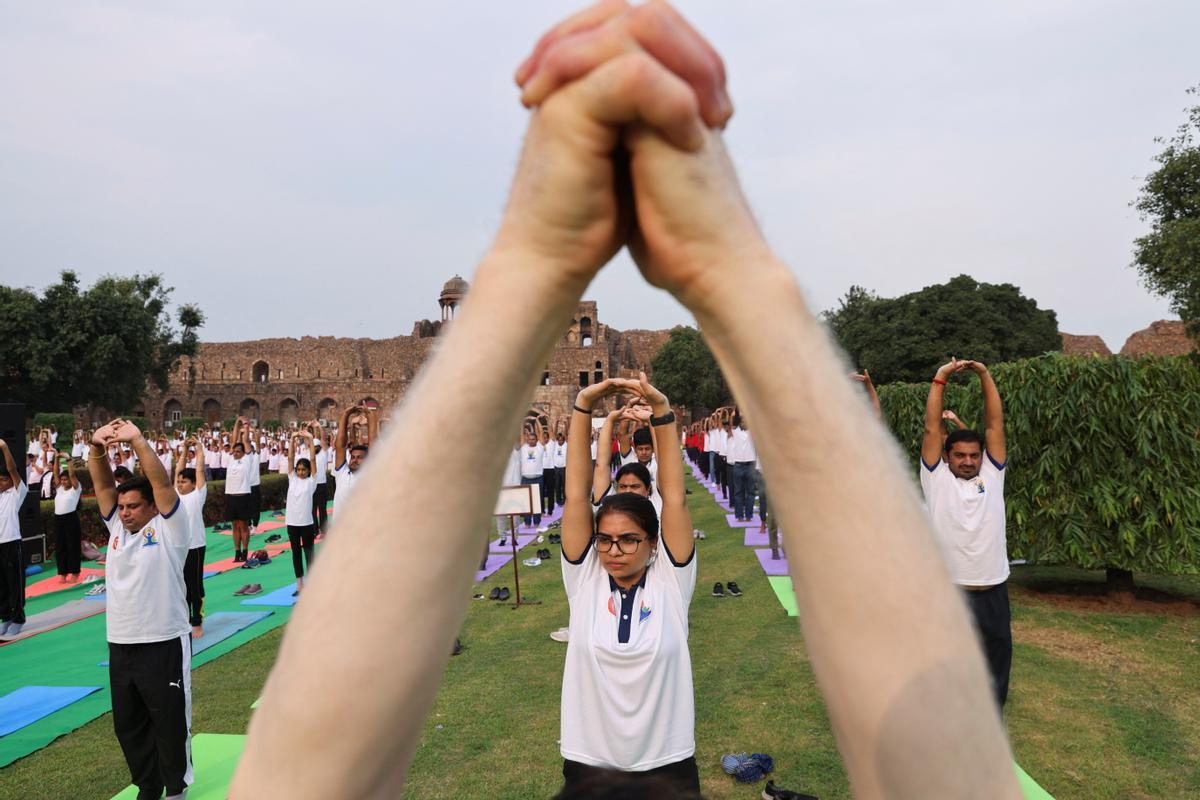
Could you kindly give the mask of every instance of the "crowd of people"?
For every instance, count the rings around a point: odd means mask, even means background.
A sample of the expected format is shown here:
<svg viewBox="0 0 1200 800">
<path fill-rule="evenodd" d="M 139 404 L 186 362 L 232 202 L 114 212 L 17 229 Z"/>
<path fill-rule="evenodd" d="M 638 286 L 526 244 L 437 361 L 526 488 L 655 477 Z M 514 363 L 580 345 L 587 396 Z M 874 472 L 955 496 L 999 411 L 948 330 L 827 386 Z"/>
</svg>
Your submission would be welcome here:
<svg viewBox="0 0 1200 800">
<path fill-rule="evenodd" d="M 563 505 L 560 566 L 570 616 L 561 705 L 562 797 L 699 797 L 688 611 L 699 566 L 685 487 L 685 455 L 729 500 L 739 521 L 758 515 L 776 558 L 786 551 L 810 658 L 852 786 L 860 796 L 1020 797 L 1001 720 L 1011 658 L 1003 495 L 1007 460 L 1000 395 L 984 364 L 951 359 L 931 379 L 920 465 L 903 465 L 879 420 L 878 398 L 866 372 L 856 376 L 872 403 L 855 393 L 837 354 L 750 215 L 719 133 L 732 115 L 721 58 L 668 4 L 604 0 L 551 30 L 517 71 L 523 103 L 535 109 L 496 243 L 479 267 L 471 294 L 384 436 L 375 410 L 347 408 L 333 437 L 318 424 L 266 433 L 240 418 L 232 429 L 153 437 L 122 418 L 76 436 L 71 455 L 85 459 L 108 538 L 106 570 L 113 725 L 141 798 L 183 796 L 194 777 L 190 757 L 190 638 L 201 635 L 203 512 L 207 481 L 222 479 L 237 558 L 244 558 L 260 509 L 254 489 L 264 471 L 285 471 L 289 480 L 286 515 L 301 603 L 295 608 L 230 791 L 231 798 L 398 796 L 465 611 L 480 541 L 500 485 L 535 485 L 543 513 Z M 648 283 L 667 290 L 695 315 L 738 401 L 681 430 L 668 398 L 645 377 L 609 379 L 581 389 L 566 420 L 523 405 L 546 354 L 596 271 L 627 244 Z M 6 446 L 0 490 L 0 592 L 5 627 L 21 627 L 12 562 L 16 512 L 35 473 L 22 475 Z M 984 433 L 963 426 L 942 407 L 943 387 L 960 371 L 977 374 L 985 397 Z M 78 481 L 39 432 L 32 460 L 61 488 L 63 517 L 78 508 Z M 312 580 L 303 583 L 324 509 L 320 484 L 336 480 L 336 534 L 325 541 Z M 441 513 L 396 522 L 396 511 L 426 507 L 435 496 Z M 336 576 L 357 567 L 359 590 L 342 592 Z M 355 692 L 328 693 L 330 676 L 353 683 Z M 918 468 L 926 509 L 912 492 L 911 469 Z M 408 591 L 390 591 L 398 558 Z M 509 324 L 514 306 L 538 310 Z M 448 430 L 472 446 L 446 447 Z M 68 555 L 66 580 L 79 571 Z"/>
</svg>

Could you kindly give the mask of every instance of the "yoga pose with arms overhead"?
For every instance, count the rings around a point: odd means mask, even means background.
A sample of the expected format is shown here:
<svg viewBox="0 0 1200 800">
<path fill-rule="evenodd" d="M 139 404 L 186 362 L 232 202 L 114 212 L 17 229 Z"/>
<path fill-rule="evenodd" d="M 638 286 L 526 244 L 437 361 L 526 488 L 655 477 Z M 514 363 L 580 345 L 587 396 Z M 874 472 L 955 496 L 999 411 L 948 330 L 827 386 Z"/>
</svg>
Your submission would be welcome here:
<svg viewBox="0 0 1200 800">
<path fill-rule="evenodd" d="M 770 435 L 758 452 L 775 490 L 809 654 L 853 788 L 859 797 L 1020 797 L 1000 719 L 991 706 L 983 660 L 895 447 L 845 379 L 846 368 L 808 307 L 790 271 L 771 253 L 749 211 L 719 134 L 703 126 L 724 124 L 731 112 L 719 58 L 668 5 L 656 1 L 635 8 L 611 1 L 587 10 L 546 36 L 519 71 L 525 102 L 535 107 L 498 237 L 478 268 L 469 297 L 400 408 L 378 459 L 362 474 L 353 504 L 333 524 L 356 530 L 353 539 L 332 537 L 289 624 L 232 788 L 231 797 L 397 797 L 468 605 L 481 528 L 492 510 L 511 435 L 551 349 L 595 273 L 627 242 L 646 280 L 669 291 L 695 314 L 744 412 Z M 612 156 L 619 143 L 627 149 L 633 204 L 622 208 Z M 651 520 L 632 506 L 624 514 L 643 530 L 601 528 L 619 551 L 621 536 L 650 539 Z M 361 553 L 388 551 L 405 560 L 406 591 L 398 597 L 389 584 L 397 565 L 386 559 L 360 560 Z M 436 518 L 417 514 L 399 528 L 394 519 L 441 492 L 447 510 Z M 681 563 L 691 551 L 691 531 L 677 547 L 668 528 L 664 556 Z M 441 448 L 443 432 L 452 429 L 477 448 Z M 437 450 L 443 457 L 418 469 L 404 454 Z M 517 306 L 541 309 L 518 324 L 502 324 Z M 329 674 L 357 688 L 350 693 L 326 691 Z M 684 751 L 674 718 L 667 757 Z M 337 578 L 352 569 L 364 578 L 351 585 Z M 345 718 L 356 723 L 330 737 L 331 728 Z M 294 754 L 313 752 L 322 758 L 298 763 Z M 748 307 L 756 309 L 756 325 L 744 324 Z M 579 557 L 564 536 L 565 557 Z"/>
</svg>

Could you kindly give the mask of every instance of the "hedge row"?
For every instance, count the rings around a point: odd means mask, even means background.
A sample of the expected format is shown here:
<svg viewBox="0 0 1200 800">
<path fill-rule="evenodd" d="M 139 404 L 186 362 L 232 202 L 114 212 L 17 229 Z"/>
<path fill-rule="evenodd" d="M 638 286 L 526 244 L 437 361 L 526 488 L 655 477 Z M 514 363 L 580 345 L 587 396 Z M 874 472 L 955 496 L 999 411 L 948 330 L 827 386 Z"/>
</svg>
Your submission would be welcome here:
<svg viewBox="0 0 1200 800">
<path fill-rule="evenodd" d="M 1200 573 L 1200 370 L 1188 357 L 1098 358 L 1051 355 L 990 367 L 1004 401 L 1009 467 L 1005 488 L 1010 556 L 1035 562 L 1172 574 Z M 885 419 L 916 470 L 919 457 L 928 384 L 892 384 L 878 389 Z M 982 399 L 977 378 L 961 373 L 946 387 L 945 408 L 954 410 L 966 424 L 982 428 Z"/>
<path fill-rule="evenodd" d="M 81 499 L 79 507 L 83 538 L 99 546 L 106 545 L 108 538 L 108 533 L 100 516 L 96 499 L 92 497 Z M 282 509 L 286 506 L 287 480 L 286 475 L 270 474 L 261 476 L 262 508 L 265 512 L 270 509 Z M 224 491 L 225 481 L 209 481 L 207 497 L 203 512 L 206 526 L 224 520 L 225 496 Z M 52 500 L 41 501 L 42 532 L 46 534 L 47 555 L 54 550 L 54 504 Z M 329 482 L 330 498 L 334 493 L 334 480 L 331 475 Z"/>
</svg>

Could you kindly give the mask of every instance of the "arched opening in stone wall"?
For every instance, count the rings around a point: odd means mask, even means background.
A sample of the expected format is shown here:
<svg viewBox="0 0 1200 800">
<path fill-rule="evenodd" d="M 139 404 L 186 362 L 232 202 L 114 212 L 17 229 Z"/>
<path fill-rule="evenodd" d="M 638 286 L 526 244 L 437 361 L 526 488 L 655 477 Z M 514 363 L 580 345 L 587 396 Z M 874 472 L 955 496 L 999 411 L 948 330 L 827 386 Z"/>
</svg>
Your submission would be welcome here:
<svg viewBox="0 0 1200 800">
<path fill-rule="evenodd" d="M 297 403 L 294 399 L 286 398 L 279 405 L 279 418 L 282 425 L 290 427 L 295 425 L 298 421 L 299 417 L 299 408 Z"/>
<path fill-rule="evenodd" d="M 246 398 L 241 403 L 239 409 L 239 415 L 246 417 L 253 424 L 257 426 L 261 421 L 261 411 L 259 403 L 252 398 Z"/>
<path fill-rule="evenodd" d="M 594 365 L 595 370 L 593 376 L 593 383 L 601 383 L 604 379 L 603 366 L 601 361 L 596 361 Z"/>
<path fill-rule="evenodd" d="M 544 386 L 549 386 L 551 383 L 550 372 L 546 371 L 547 372 L 543 372 L 542 377 L 540 383 Z"/>
<path fill-rule="evenodd" d="M 266 383 L 269 379 L 269 367 L 266 362 L 261 360 L 255 362 L 252 367 L 252 380 L 256 383 Z"/>
<path fill-rule="evenodd" d="M 576 332 L 573 330 L 569 330 L 566 336 L 566 340 L 569 344 L 573 344 L 577 342 L 578 338 Z"/>
<path fill-rule="evenodd" d="M 220 402 L 209 397 L 202 405 L 202 415 L 207 425 L 214 425 L 219 424 L 222 420 L 222 408 Z"/>
<path fill-rule="evenodd" d="M 580 338 L 583 346 L 590 346 L 592 343 L 592 322 L 590 317 L 585 316 L 580 318 Z"/>
<path fill-rule="evenodd" d="M 318 416 L 320 420 L 327 421 L 336 421 L 338 416 L 337 407 L 337 402 L 333 399 L 328 397 L 321 400 L 318 406 Z"/>
<path fill-rule="evenodd" d="M 579 379 L 579 386 L 582 388 L 588 386 L 588 373 L 585 371 L 581 371 L 578 373 Z"/>
<path fill-rule="evenodd" d="M 182 418 L 182 405 L 178 400 L 172 399 L 164 403 L 163 414 L 163 418 L 165 426 L 171 426 Z"/>
</svg>

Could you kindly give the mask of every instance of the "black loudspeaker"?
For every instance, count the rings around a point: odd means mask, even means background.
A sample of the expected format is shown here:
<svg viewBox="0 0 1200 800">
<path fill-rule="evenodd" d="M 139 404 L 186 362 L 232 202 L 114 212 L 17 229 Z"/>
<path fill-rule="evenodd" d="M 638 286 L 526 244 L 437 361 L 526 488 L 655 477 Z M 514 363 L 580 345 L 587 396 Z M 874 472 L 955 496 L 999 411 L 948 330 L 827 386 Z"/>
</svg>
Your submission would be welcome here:
<svg viewBox="0 0 1200 800">
<path fill-rule="evenodd" d="M 24 404 L 18 403 L 0 403 L 0 435 L 6 442 L 19 470 L 23 472 L 25 468 L 25 453 L 27 444 L 24 421 Z"/>
</svg>

